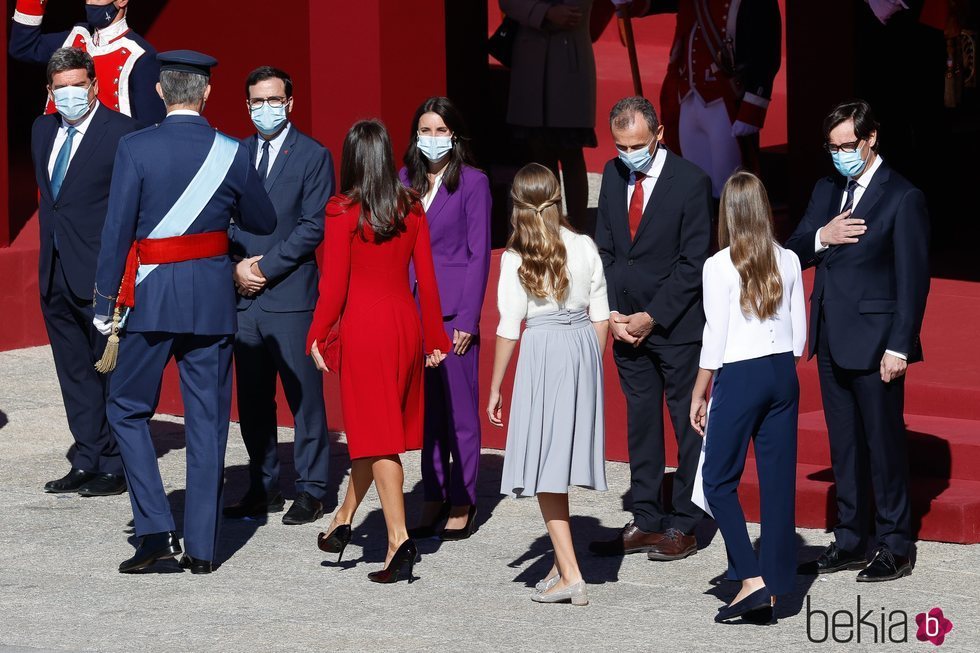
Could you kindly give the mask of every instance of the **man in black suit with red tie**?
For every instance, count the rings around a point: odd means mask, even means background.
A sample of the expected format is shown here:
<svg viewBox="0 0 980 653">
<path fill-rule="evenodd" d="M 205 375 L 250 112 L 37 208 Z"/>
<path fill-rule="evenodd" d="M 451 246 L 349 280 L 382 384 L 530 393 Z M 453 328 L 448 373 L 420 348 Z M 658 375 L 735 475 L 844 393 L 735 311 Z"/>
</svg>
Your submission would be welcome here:
<svg viewBox="0 0 980 653">
<path fill-rule="evenodd" d="M 712 181 L 700 168 L 667 150 L 660 142 L 664 131 L 650 102 L 642 97 L 628 97 L 617 103 L 611 111 L 610 126 L 620 156 L 608 162 L 602 176 L 595 238 L 604 264 L 611 312 L 610 325 L 614 355 L 627 403 L 627 423 L 634 519 L 611 541 L 593 542 L 590 550 L 603 556 L 645 551 L 652 560 L 678 560 L 697 552 L 697 544 L 693 531 L 703 513 L 691 500 L 701 441 L 687 417 L 699 363 L 700 345 L 705 321 L 701 300 L 702 268 L 709 250 L 712 203 Z M 663 404 L 665 396 L 678 444 L 679 464 L 673 480 L 672 512 L 666 512 L 661 497 L 665 463 Z"/>
<path fill-rule="evenodd" d="M 816 353 L 836 487 L 838 515 L 834 542 L 814 561 L 801 566 L 800 573 L 826 573 L 859 568 L 858 581 L 888 581 L 910 574 L 912 545 L 906 437 L 903 414 L 906 365 L 923 360 L 919 337 L 929 286 L 929 221 L 924 194 L 878 156 L 878 126 L 870 106 L 861 99 L 837 105 L 824 121 L 825 145 L 839 174 L 817 181 L 804 217 L 786 246 L 798 254 L 803 267 L 816 266 L 809 331 L 810 357 Z M 866 555 L 872 527 L 867 483 L 870 476 L 875 506 L 872 559 L 868 564 Z"/>
</svg>

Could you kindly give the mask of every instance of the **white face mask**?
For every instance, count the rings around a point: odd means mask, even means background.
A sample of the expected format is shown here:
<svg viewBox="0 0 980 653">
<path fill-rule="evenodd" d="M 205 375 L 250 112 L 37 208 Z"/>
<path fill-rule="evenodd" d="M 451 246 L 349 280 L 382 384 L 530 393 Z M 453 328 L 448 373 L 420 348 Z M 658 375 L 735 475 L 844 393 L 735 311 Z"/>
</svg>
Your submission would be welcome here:
<svg viewBox="0 0 980 653">
<path fill-rule="evenodd" d="M 85 88 L 74 86 L 66 86 L 52 91 L 54 104 L 59 113 L 68 121 L 76 121 L 81 118 L 88 112 L 94 101 L 89 99 L 89 88 Z"/>
<path fill-rule="evenodd" d="M 429 136 L 419 135 L 417 144 L 418 148 L 428 160 L 434 162 L 442 159 L 453 147 L 453 140 L 451 136 Z"/>
</svg>

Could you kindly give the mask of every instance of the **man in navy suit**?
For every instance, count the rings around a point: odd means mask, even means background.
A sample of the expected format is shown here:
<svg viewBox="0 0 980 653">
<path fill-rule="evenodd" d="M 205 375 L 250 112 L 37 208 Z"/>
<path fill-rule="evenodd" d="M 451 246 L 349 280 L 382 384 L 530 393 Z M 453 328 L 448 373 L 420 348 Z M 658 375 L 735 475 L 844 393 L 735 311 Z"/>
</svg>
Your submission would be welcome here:
<svg viewBox="0 0 980 653">
<path fill-rule="evenodd" d="M 325 204 L 334 191 L 334 172 L 331 152 L 290 124 L 289 117 L 293 104 L 292 81 L 286 72 L 268 66 L 255 69 L 246 81 L 246 105 L 258 133 L 244 141 L 279 217 L 275 231 L 270 236 L 257 236 L 232 225 L 229 233 L 232 257 L 240 259 L 235 268 L 235 281 L 239 292 L 235 360 L 239 414 L 242 435 L 250 458 L 250 487 L 240 502 L 225 509 L 225 517 L 258 516 L 281 510 L 285 504 L 279 488 L 280 463 L 277 448 L 276 377 L 280 377 L 295 424 L 294 454 L 296 499 L 281 521 L 286 524 L 306 524 L 322 517 L 329 462 L 329 446 L 321 373 L 316 369 L 304 348 L 317 298 L 318 270 L 314 255 L 323 238 Z"/>
<path fill-rule="evenodd" d="M 786 246 L 798 254 L 803 267 L 816 266 L 809 331 L 810 356 L 817 355 L 823 402 L 830 442 L 838 510 L 835 540 L 815 561 L 801 566 L 800 573 L 826 573 L 859 568 L 858 581 L 888 581 L 910 574 L 912 543 L 906 438 L 903 414 L 906 365 L 923 360 L 919 337 L 929 286 L 929 221 L 924 194 L 886 164 L 878 154 L 878 125 L 868 104 L 859 99 L 836 106 L 824 121 L 825 145 L 839 174 L 818 181 L 803 219 Z M 872 562 L 865 558 L 872 523 L 867 485 L 870 476 L 875 506 Z"/>
<path fill-rule="evenodd" d="M 187 453 L 187 484 L 184 513 L 185 554 L 180 564 L 194 573 L 210 573 L 216 549 L 231 398 L 231 362 L 236 321 L 235 292 L 226 234 L 233 216 L 242 228 L 270 234 L 277 218 L 245 146 L 213 129 L 200 114 L 210 92 L 210 70 L 216 60 L 188 50 L 159 54 L 162 67 L 158 89 L 169 110 L 164 122 L 121 139 L 117 153 L 96 278 L 96 327 L 111 337 L 100 369 L 112 368 L 111 348 L 118 344 L 118 360 L 109 381 L 108 420 L 124 460 L 139 545 L 134 556 L 120 565 L 120 572 L 134 572 L 182 552 L 147 424 L 157 405 L 164 368 L 172 357 L 178 362 L 184 406 Z"/>
<path fill-rule="evenodd" d="M 45 484 L 46 493 L 77 492 L 86 496 L 117 495 L 125 490 L 121 458 L 106 421 L 105 380 L 92 368 L 105 345 L 105 339 L 94 329 L 91 300 L 95 266 L 106 212 L 116 146 L 121 137 L 138 128 L 134 120 L 105 108 L 97 99 L 98 87 L 93 59 L 83 51 L 65 47 L 54 52 L 47 66 L 48 94 L 60 113 L 39 116 L 32 127 L 32 153 L 38 186 L 40 234 L 39 279 L 41 306 L 62 392 L 69 425 L 76 444 L 71 471 L 64 477 Z"/>
</svg>

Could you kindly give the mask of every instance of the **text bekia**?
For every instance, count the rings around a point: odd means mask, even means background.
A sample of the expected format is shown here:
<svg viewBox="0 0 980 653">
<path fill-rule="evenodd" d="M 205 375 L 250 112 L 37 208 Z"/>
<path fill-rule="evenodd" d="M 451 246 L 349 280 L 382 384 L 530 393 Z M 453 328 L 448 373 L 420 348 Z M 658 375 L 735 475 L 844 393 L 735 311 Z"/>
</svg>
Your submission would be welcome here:
<svg viewBox="0 0 980 653">
<path fill-rule="evenodd" d="M 908 643 L 909 633 L 909 615 L 903 610 L 888 610 L 884 607 L 863 610 L 861 596 L 857 595 L 855 610 L 837 610 L 830 613 L 812 607 L 810 595 L 806 596 L 807 639 L 813 643 L 822 643 L 830 641 L 838 643 Z"/>
</svg>

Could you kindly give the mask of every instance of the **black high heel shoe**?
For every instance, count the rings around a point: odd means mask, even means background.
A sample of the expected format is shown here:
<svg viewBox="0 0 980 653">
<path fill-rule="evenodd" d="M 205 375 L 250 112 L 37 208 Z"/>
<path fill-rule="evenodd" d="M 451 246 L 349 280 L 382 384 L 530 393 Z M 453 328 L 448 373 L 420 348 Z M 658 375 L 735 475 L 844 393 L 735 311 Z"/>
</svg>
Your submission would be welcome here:
<svg viewBox="0 0 980 653">
<path fill-rule="evenodd" d="M 408 530 L 409 537 L 413 539 L 427 539 L 437 536 L 436 527 L 437 525 L 448 518 L 451 508 L 450 503 L 447 501 L 442 503 L 438 513 L 431 523 L 427 525 L 422 525 Z"/>
<path fill-rule="evenodd" d="M 410 585 L 414 580 L 413 568 L 419 557 L 418 550 L 414 540 L 408 539 L 397 549 L 387 567 L 380 571 L 368 573 L 368 577 L 372 582 L 381 583 L 396 583 L 400 578 L 403 571 L 407 570 L 407 580 Z"/>
<path fill-rule="evenodd" d="M 773 615 L 772 597 L 767 587 L 763 586 L 737 602 L 720 609 L 715 617 L 716 622 L 723 623 L 736 618 L 742 617 L 754 623 L 771 623 Z"/>
<path fill-rule="evenodd" d="M 317 545 L 319 549 L 327 553 L 338 553 L 337 564 L 341 561 L 346 546 L 350 543 L 352 536 L 352 529 L 350 524 L 341 524 L 328 534 L 324 532 L 319 533 L 317 541 Z"/>
<path fill-rule="evenodd" d="M 467 517 L 467 521 L 463 528 L 457 529 L 442 529 L 441 538 L 444 541 L 456 541 L 469 538 L 473 533 L 475 529 L 475 519 L 477 512 L 477 506 L 474 504 L 470 506 Z"/>
</svg>

